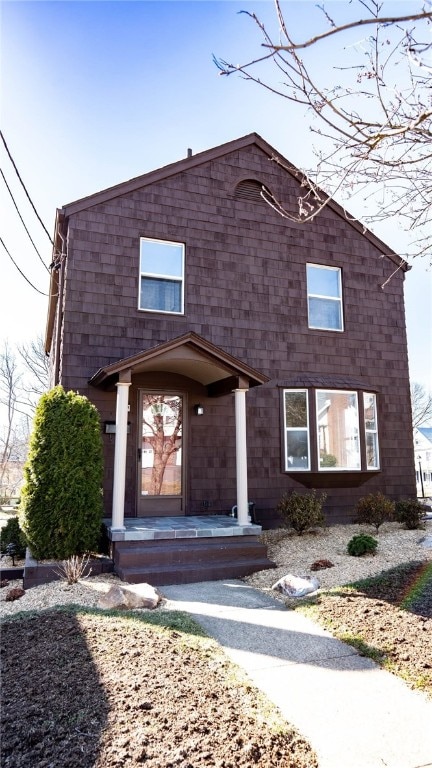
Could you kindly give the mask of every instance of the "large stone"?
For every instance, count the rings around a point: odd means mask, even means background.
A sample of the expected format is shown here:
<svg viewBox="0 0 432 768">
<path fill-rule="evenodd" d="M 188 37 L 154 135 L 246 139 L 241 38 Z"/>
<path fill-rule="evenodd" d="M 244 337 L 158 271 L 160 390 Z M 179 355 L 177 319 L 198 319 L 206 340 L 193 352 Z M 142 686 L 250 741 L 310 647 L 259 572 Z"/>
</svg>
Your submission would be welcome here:
<svg viewBox="0 0 432 768">
<path fill-rule="evenodd" d="M 160 595 L 155 588 L 145 583 L 130 585 L 113 585 L 100 599 L 98 603 L 98 607 L 108 609 L 140 609 L 138 608 L 152 609 L 156 608 L 161 599 Z"/>
<path fill-rule="evenodd" d="M 303 578 L 288 574 L 277 581 L 272 587 L 273 590 L 279 591 L 283 594 L 291 598 L 299 598 L 316 591 L 319 587 L 319 580 L 313 577 L 309 579 Z"/>
</svg>

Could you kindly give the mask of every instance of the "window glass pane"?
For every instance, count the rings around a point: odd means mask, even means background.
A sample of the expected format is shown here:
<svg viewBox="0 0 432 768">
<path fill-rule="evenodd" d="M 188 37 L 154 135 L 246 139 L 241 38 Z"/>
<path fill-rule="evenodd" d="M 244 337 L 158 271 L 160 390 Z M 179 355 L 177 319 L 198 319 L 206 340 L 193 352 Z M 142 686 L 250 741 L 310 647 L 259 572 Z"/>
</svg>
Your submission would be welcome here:
<svg viewBox="0 0 432 768">
<path fill-rule="evenodd" d="M 146 273 L 178 277 L 182 277 L 183 265 L 183 244 L 141 239 L 141 272 Z"/>
<path fill-rule="evenodd" d="M 366 430 L 376 430 L 376 418 L 375 399 L 375 395 L 364 393 L 364 403 L 365 425 Z"/>
<path fill-rule="evenodd" d="M 378 457 L 378 449 L 377 432 L 366 432 L 366 446 L 367 468 L 370 469 L 379 468 Z"/>
<path fill-rule="evenodd" d="M 309 297 L 309 327 L 334 330 L 342 330 L 341 305 L 340 301 L 313 298 Z"/>
<path fill-rule="evenodd" d="M 308 404 L 306 390 L 288 390 L 284 392 L 285 420 L 285 442 L 286 470 L 310 470 L 309 445 Z"/>
<path fill-rule="evenodd" d="M 308 435 L 307 430 L 287 430 L 286 437 L 286 443 L 287 469 L 309 469 L 308 441 Z"/>
<path fill-rule="evenodd" d="M 331 391 L 317 391 L 316 399 L 317 403 L 318 449 L 319 468 L 328 470 L 335 469 L 360 469 L 360 452 L 357 396 L 355 392 Z"/>
<path fill-rule="evenodd" d="M 325 268 L 309 265 L 307 267 L 307 276 L 308 294 L 320 295 L 329 297 L 340 298 L 340 282 L 339 278 L 340 274 L 340 269 Z"/>
<path fill-rule="evenodd" d="M 306 392 L 302 391 L 303 392 L 285 392 L 286 428 L 307 427 L 307 411 Z"/>
<path fill-rule="evenodd" d="M 156 279 L 143 277 L 141 280 L 141 302 L 140 306 L 142 309 L 155 310 L 181 313 L 181 283 L 176 281 Z"/>
<path fill-rule="evenodd" d="M 141 469 L 141 495 L 146 496 L 173 495 L 182 495 L 182 398 L 174 395 L 144 394 L 142 410 L 142 446 Z"/>
</svg>

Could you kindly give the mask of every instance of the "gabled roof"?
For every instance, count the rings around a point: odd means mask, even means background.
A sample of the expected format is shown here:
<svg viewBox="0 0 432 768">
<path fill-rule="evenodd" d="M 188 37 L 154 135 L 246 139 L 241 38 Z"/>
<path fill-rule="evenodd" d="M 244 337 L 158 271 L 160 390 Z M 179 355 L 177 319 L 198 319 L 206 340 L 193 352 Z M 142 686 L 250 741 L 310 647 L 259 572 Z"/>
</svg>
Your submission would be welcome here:
<svg viewBox="0 0 432 768">
<path fill-rule="evenodd" d="M 302 172 L 276 150 L 258 134 L 254 132 L 247 135 L 202 152 L 192 155 L 163 167 L 134 178 L 65 205 L 61 210 L 62 217 L 66 218 L 73 214 L 145 187 L 151 184 L 167 179 L 171 176 L 184 172 L 203 164 L 251 146 L 258 146 L 270 159 L 277 158 L 281 161 L 286 173 L 299 182 L 303 176 Z M 341 217 L 375 246 L 405 271 L 411 269 L 409 265 L 398 256 L 394 251 L 352 216 L 339 204 L 331 200 L 327 206 Z"/>
<path fill-rule="evenodd" d="M 232 389 L 237 388 L 243 383 L 246 388 L 260 385 L 269 381 L 268 377 L 249 366 L 193 332 L 189 332 L 173 339 L 99 369 L 88 382 L 95 386 L 109 386 L 113 381 L 139 373 L 162 371 L 184 375 L 199 382 L 205 386 L 218 385 L 222 382 L 232 382 Z"/>
<path fill-rule="evenodd" d="M 423 437 L 425 437 L 432 445 L 432 427 L 419 427 L 418 426 L 417 431 L 421 433 Z"/>
</svg>

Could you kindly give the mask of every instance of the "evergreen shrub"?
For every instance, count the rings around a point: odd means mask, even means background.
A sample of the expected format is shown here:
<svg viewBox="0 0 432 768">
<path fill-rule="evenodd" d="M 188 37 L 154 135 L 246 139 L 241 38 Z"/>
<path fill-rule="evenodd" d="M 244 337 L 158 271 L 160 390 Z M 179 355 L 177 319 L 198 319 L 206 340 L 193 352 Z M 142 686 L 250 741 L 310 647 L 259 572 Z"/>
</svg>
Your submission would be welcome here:
<svg viewBox="0 0 432 768">
<path fill-rule="evenodd" d="M 24 485 L 22 489 L 20 507 L 20 524 L 26 536 L 33 556 L 38 559 L 66 559 L 71 556 L 95 550 L 99 539 L 103 514 L 102 495 L 103 454 L 100 421 L 98 411 L 87 398 L 72 391 L 66 392 L 60 384 L 42 396 L 36 409 L 28 457 L 24 470 Z"/>
<path fill-rule="evenodd" d="M 284 527 L 291 527 L 300 535 L 305 531 L 313 527 L 325 525 L 325 519 L 322 510 L 322 506 L 326 498 L 326 494 L 318 494 L 315 490 L 310 493 L 305 494 L 301 494 L 295 491 L 285 494 L 278 503 L 276 511 L 280 514 Z"/>
<path fill-rule="evenodd" d="M 369 553 L 375 554 L 378 543 L 376 539 L 366 534 L 359 534 L 352 537 L 347 546 L 348 555 L 349 554 L 357 557 Z"/>
<path fill-rule="evenodd" d="M 7 549 L 10 544 L 14 545 L 15 549 L 15 556 L 21 560 L 25 557 L 27 542 L 24 534 L 20 527 L 18 517 L 14 516 L 7 521 L 6 525 L 1 528 L 0 535 L 0 550 L 1 554 L 7 554 Z"/>
</svg>

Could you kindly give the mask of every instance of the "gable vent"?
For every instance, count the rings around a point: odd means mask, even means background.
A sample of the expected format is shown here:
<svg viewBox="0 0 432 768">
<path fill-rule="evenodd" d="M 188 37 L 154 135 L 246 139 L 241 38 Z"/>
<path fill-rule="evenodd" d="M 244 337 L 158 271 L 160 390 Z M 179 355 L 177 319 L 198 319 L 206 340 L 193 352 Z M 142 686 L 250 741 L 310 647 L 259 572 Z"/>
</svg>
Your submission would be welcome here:
<svg viewBox="0 0 432 768">
<path fill-rule="evenodd" d="M 270 194 L 267 188 L 261 182 L 251 179 L 241 181 L 236 187 L 234 197 L 238 200 L 259 201 L 263 200 L 261 193 L 263 189 L 269 194 Z"/>
</svg>

